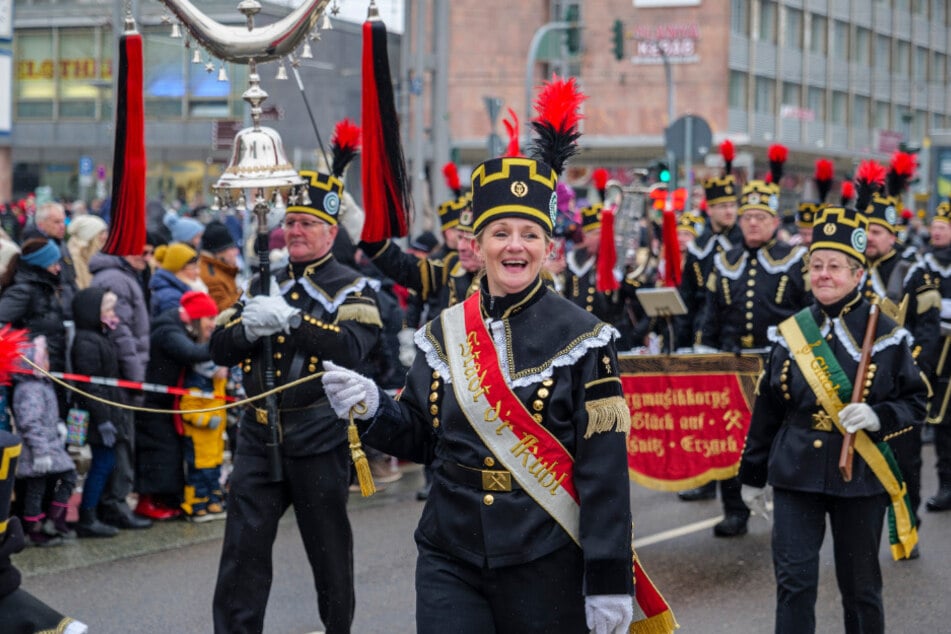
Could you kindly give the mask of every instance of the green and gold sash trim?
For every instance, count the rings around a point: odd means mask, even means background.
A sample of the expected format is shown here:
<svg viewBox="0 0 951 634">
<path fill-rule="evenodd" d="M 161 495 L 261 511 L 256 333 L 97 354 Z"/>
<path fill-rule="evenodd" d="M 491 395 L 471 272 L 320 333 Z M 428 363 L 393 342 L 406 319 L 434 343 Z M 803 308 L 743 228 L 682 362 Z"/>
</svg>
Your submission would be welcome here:
<svg viewBox="0 0 951 634">
<path fill-rule="evenodd" d="M 822 407 L 831 418 L 835 426 L 844 436 L 846 432 L 839 419 L 839 412 L 851 398 L 852 383 L 841 367 L 822 335 L 808 308 L 782 322 L 778 328 L 786 340 L 800 370 Z M 909 557 L 918 540 L 917 532 L 908 497 L 907 489 L 890 448 L 885 442 L 876 443 L 862 430 L 855 433 L 855 450 L 868 465 L 883 486 L 891 501 L 888 511 L 889 539 L 893 558 L 897 560 Z"/>
</svg>

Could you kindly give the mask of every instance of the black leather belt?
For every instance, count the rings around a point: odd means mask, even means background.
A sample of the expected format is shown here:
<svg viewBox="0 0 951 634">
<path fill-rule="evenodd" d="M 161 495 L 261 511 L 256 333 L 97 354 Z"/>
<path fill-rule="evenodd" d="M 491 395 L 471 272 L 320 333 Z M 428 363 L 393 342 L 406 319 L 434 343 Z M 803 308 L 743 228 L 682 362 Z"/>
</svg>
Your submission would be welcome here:
<svg viewBox="0 0 951 634">
<path fill-rule="evenodd" d="M 440 467 L 440 471 L 450 481 L 479 490 L 497 492 L 503 492 L 523 489 L 507 470 L 486 470 L 468 467 L 454 463 L 443 462 Z"/>
</svg>

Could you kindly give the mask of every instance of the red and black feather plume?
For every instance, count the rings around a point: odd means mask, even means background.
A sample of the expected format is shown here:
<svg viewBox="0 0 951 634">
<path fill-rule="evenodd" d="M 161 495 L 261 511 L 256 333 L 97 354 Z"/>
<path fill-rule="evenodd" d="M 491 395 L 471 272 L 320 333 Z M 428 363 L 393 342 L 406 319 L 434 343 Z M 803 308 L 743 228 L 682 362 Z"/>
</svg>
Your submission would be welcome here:
<svg viewBox="0 0 951 634">
<path fill-rule="evenodd" d="M 732 173 L 732 164 L 735 157 L 735 148 L 733 142 L 726 138 L 719 146 L 720 153 L 723 158 L 725 166 L 725 174 L 728 175 Z"/>
<path fill-rule="evenodd" d="M 773 144 L 768 149 L 767 155 L 770 168 L 771 183 L 779 185 L 783 174 L 783 167 L 788 155 L 788 149 L 784 146 L 780 144 Z"/>
<path fill-rule="evenodd" d="M 331 140 L 332 170 L 333 175 L 340 178 L 348 166 L 359 152 L 361 140 L 361 128 L 350 120 L 345 118 L 336 124 Z"/>
<path fill-rule="evenodd" d="M 509 140 L 505 154 L 506 157 L 517 157 L 521 156 L 521 152 L 519 136 L 520 132 L 520 125 L 518 117 L 515 111 L 509 106 L 507 113 L 509 118 L 503 118 L 503 123 Z"/>
<path fill-rule="evenodd" d="M 549 165 L 559 175 L 567 160 L 578 152 L 577 139 L 582 135 L 577 127 L 581 118 L 580 107 L 586 97 L 579 89 L 574 78 L 562 79 L 555 74 L 550 82 L 546 82 L 535 101 L 537 116 L 531 123 L 538 136 L 533 141 L 531 151 L 532 157 Z"/>
<path fill-rule="evenodd" d="M 592 180 L 595 187 L 599 194 L 601 200 L 603 204 L 605 201 L 606 186 L 609 178 L 609 173 L 607 169 L 603 168 L 596 168 L 592 174 Z"/>
<path fill-rule="evenodd" d="M 0 328 L 0 385 L 9 385 L 11 381 L 11 373 L 22 371 L 23 363 L 20 359 L 30 345 L 27 329 L 14 329 L 8 324 Z"/>
<path fill-rule="evenodd" d="M 451 161 L 444 164 L 442 170 L 447 187 L 452 191 L 457 198 L 462 195 L 462 190 L 457 166 Z"/>
<path fill-rule="evenodd" d="M 817 186 L 818 194 L 818 202 L 823 203 L 831 190 L 832 184 L 834 180 L 834 166 L 833 162 L 827 159 L 818 159 L 815 163 L 814 180 Z"/>
<path fill-rule="evenodd" d="M 848 180 L 842 182 L 840 190 L 840 205 L 844 207 L 848 207 L 854 199 L 856 195 L 856 189 L 854 184 Z"/>
<path fill-rule="evenodd" d="M 905 189 L 909 181 L 913 178 L 917 165 L 917 159 L 915 155 L 905 152 L 897 151 L 892 156 L 886 180 L 886 187 L 887 191 L 890 196 L 900 196 Z"/>
<path fill-rule="evenodd" d="M 884 167 L 874 160 L 866 160 L 859 164 L 854 180 L 856 187 L 856 203 L 855 207 L 858 211 L 863 212 L 867 209 L 871 201 L 873 194 L 880 191 L 885 181 L 886 171 Z"/>
</svg>

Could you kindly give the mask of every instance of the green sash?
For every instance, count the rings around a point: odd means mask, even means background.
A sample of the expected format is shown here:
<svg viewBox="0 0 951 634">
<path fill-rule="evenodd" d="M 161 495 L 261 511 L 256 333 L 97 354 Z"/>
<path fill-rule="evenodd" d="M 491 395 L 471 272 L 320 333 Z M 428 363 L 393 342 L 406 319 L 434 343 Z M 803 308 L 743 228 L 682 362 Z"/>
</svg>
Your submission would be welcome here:
<svg viewBox="0 0 951 634">
<path fill-rule="evenodd" d="M 843 370 L 822 335 L 808 307 L 781 323 L 778 329 L 788 344 L 798 366 L 822 407 L 843 435 L 847 433 L 839 420 L 839 411 L 851 400 L 852 382 Z M 894 560 L 908 558 L 918 540 L 916 528 L 906 487 L 890 447 L 884 442 L 876 443 L 861 429 L 855 435 L 855 450 L 868 465 L 888 493 L 891 503 L 888 510 L 889 540 Z"/>
</svg>

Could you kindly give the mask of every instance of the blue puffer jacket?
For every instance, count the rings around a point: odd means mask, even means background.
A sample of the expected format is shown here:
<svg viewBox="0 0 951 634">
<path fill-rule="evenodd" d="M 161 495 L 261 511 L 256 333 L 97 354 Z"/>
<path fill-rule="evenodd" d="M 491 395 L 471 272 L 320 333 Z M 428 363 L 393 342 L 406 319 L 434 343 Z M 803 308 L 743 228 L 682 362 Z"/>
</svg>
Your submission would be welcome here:
<svg viewBox="0 0 951 634">
<path fill-rule="evenodd" d="M 191 289 L 187 284 L 168 271 L 160 268 L 155 271 L 150 281 L 151 297 L 151 315 L 153 319 L 171 308 L 178 307 L 183 294 Z"/>
</svg>

